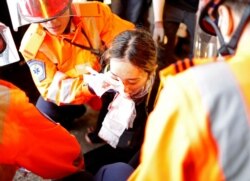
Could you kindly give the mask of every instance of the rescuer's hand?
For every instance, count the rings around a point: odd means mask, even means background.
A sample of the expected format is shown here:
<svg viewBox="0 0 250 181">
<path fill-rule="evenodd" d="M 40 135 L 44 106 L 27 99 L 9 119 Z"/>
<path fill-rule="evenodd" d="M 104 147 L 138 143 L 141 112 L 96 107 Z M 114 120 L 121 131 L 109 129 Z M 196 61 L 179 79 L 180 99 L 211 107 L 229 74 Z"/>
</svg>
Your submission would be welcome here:
<svg viewBox="0 0 250 181">
<path fill-rule="evenodd" d="M 166 44 L 167 42 L 167 37 L 165 35 L 164 29 L 163 22 L 155 22 L 153 34 L 153 38 L 156 43 L 161 43 Z"/>
</svg>

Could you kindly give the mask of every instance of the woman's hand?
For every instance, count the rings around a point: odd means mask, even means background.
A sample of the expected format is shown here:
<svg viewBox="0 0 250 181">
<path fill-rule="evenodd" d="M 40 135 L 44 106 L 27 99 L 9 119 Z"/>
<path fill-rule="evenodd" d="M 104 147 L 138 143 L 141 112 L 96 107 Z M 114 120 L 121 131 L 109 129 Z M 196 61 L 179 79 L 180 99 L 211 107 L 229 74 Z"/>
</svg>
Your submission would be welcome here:
<svg viewBox="0 0 250 181">
<path fill-rule="evenodd" d="M 113 79 L 111 76 L 110 72 L 103 73 L 99 73 L 89 67 L 86 68 L 89 73 L 90 74 L 84 74 L 84 84 L 86 84 L 89 86 L 91 90 L 93 90 L 96 95 L 100 97 L 107 91 L 110 90 L 118 91 L 120 92 L 122 87 L 123 87 L 122 81 Z"/>
</svg>

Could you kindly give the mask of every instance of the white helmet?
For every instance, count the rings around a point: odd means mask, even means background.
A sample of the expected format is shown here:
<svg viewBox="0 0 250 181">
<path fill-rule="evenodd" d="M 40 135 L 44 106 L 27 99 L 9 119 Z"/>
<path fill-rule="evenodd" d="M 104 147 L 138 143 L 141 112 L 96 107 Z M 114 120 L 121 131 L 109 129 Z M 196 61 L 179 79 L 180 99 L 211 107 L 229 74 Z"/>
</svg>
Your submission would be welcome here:
<svg viewBox="0 0 250 181">
<path fill-rule="evenodd" d="M 4 66 L 9 64 L 12 63 L 16 62 L 20 60 L 16 47 L 11 34 L 9 27 L 6 26 L 0 22 L 0 66 Z"/>
</svg>

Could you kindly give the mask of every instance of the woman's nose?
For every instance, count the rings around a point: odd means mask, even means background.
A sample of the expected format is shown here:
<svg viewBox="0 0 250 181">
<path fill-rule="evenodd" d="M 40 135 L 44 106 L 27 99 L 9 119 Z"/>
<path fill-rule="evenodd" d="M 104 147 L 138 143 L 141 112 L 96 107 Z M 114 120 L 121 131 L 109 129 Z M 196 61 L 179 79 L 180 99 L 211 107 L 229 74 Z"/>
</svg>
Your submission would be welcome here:
<svg viewBox="0 0 250 181">
<path fill-rule="evenodd" d="M 127 85 L 124 81 L 123 83 L 124 87 L 124 91 L 125 93 L 129 93 L 130 91 L 128 84 Z"/>
</svg>

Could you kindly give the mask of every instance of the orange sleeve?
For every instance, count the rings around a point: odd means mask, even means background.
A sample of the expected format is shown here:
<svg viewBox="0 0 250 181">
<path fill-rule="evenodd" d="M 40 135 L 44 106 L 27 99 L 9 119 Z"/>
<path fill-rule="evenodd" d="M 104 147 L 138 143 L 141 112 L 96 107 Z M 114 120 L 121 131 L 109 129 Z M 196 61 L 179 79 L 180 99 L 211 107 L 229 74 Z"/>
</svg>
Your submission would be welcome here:
<svg viewBox="0 0 250 181">
<path fill-rule="evenodd" d="M 4 163 L 23 167 L 44 178 L 49 178 L 54 179 L 63 177 L 82 169 L 84 165 L 81 148 L 76 138 L 60 125 L 51 121 L 44 116 L 35 108 L 33 104 L 29 103 L 25 94 L 17 88 L 10 89 L 9 106 L 5 113 L 2 132 L 1 144 L 0 146 L 1 162 Z"/>
<path fill-rule="evenodd" d="M 67 42 L 63 42 L 58 38 L 47 33 L 39 26 L 32 24 L 27 31 L 22 41 L 22 45 L 20 51 L 24 57 L 30 70 L 32 77 L 37 88 L 44 99 L 53 102 L 58 105 L 67 104 L 83 104 L 87 103 L 92 99 L 94 95 L 90 93 L 87 89 L 83 87 L 83 77 L 82 72 L 77 71 L 77 67 L 87 65 L 95 68 L 99 67 L 95 56 L 88 51 L 84 51 L 80 48 L 75 46 L 71 46 L 71 44 Z M 40 42 L 36 48 L 32 49 L 31 42 Z"/>
<path fill-rule="evenodd" d="M 61 72 L 53 62 L 42 52 L 38 52 L 34 60 L 28 60 L 27 63 L 29 66 L 33 80 L 37 88 L 44 99 L 53 102 L 58 105 L 67 104 L 84 104 L 91 100 L 94 96 L 83 84 L 83 75 L 78 75 L 76 74 L 72 76 L 67 75 L 65 72 Z"/>
</svg>

